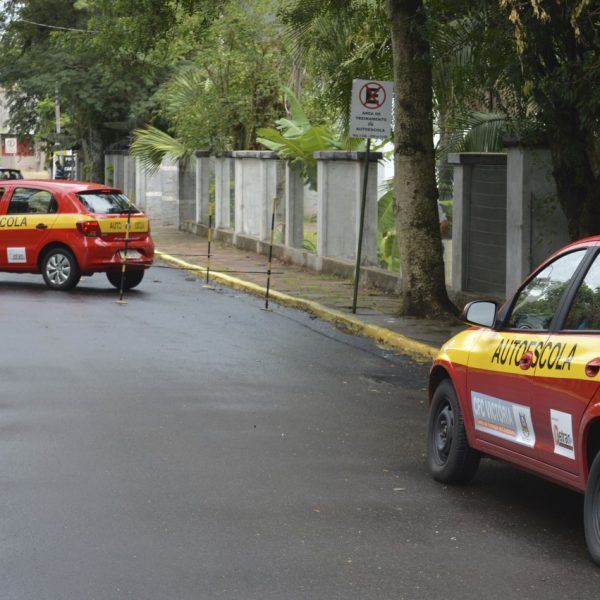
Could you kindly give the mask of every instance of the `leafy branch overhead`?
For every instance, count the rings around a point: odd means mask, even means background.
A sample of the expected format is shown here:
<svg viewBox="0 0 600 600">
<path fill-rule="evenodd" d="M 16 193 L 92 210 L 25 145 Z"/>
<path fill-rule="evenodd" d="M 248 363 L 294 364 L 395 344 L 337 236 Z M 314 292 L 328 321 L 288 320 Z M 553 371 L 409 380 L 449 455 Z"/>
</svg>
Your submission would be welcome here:
<svg viewBox="0 0 600 600">
<path fill-rule="evenodd" d="M 144 128 L 134 130 L 134 138 L 130 148 L 131 155 L 138 159 L 142 167 L 146 172 L 151 173 L 155 172 L 165 158 L 184 161 L 188 159 L 193 153 L 193 149 L 166 133 L 153 126 L 149 125 Z"/>
</svg>

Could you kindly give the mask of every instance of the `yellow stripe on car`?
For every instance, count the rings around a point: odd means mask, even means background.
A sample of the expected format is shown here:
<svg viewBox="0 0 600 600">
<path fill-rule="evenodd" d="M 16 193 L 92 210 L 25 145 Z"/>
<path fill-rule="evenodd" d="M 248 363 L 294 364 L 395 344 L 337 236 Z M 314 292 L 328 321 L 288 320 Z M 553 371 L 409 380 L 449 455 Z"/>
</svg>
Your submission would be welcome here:
<svg viewBox="0 0 600 600">
<path fill-rule="evenodd" d="M 73 214 L 25 214 L 21 215 L 8 215 L 0 216 L 0 230 L 21 230 L 36 229 L 38 225 L 43 224 L 50 226 L 54 229 L 64 229 L 75 228 L 77 223 L 94 219 Z M 122 218 L 105 218 L 97 219 L 102 233 L 125 233 L 127 229 L 127 218 Z M 143 217 L 132 217 L 131 222 L 131 232 L 147 233 L 149 229 L 149 222 L 147 218 Z"/>
<path fill-rule="evenodd" d="M 535 333 L 526 333 L 521 331 L 501 332 L 485 330 L 468 330 L 459 334 L 442 348 L 440 358 L 447 357 L 452 363 L 492 372 L 546 377 L 579 380 L 589 380 L 589 376 L 585 374 L 585 366 L 590 361 L 600 356 L 595 338 L 584 334 L 567 333 L 563 334 Z M 530 368 L 523 370 L 519 364 L 521 359 L 526 352 L 530 352 L 532 356 Z"/>
</svg>

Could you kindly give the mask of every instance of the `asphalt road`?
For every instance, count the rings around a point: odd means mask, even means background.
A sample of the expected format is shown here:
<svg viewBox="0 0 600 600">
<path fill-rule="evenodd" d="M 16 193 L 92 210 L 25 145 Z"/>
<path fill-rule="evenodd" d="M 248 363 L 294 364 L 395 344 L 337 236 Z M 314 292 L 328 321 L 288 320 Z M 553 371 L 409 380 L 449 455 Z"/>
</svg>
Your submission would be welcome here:
<svg viewBox="0 0 600 600">
<path fill-rule="evenodd" d="M 475 481 L 467 487 L 445 487 L 430 480 L 424 462 L 427 366 L 396 357 L 299 312 L 274 305 L 274 312 L 263 312 L 261 300 L 227 289 L 203 289 L 201 281 L 177 271 L 154 267 L 126 305 L 117 305 L 115 293 L 100 274 L 84 280 L 72 294 L 47 291 L 40 277 L 0 274 L 0 600 L 19 600 L 390 599 L 598 599 L 600 572 L 587 559 L 581 523 L 582 497 L 496 462 L 484 460 Z"/>
</svg>

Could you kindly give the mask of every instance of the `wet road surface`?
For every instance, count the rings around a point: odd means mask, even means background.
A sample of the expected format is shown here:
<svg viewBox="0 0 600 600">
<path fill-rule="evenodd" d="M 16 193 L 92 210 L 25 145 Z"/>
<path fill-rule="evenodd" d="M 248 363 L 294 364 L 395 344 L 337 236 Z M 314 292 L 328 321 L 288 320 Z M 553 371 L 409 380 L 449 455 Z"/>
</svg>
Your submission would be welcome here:
<svg viewBox="0 0 600 600">
<path fill-rule="evenodd" d="M 262 312 L 263 301 L 228 289 L 203 289 L 201 280 L 170 269 L 153 268 L 125 306 L 116 305 L 115 292 L 100 274 L 84 280 L 72 294 L 47 291 L 40 277 L 0 274 L 0 599 L 58 600 L 338 599 L 527 599 L 598 598 L 600 571 L 588 562 L 581 525 L 582 497 L 496 462 L 485 460 L 471 486 L 450 488 L 429 480 L 424 462 L 427 366 L 394 356 L 304 314 L 274 305 L 274 312 Z"/>
</svg>

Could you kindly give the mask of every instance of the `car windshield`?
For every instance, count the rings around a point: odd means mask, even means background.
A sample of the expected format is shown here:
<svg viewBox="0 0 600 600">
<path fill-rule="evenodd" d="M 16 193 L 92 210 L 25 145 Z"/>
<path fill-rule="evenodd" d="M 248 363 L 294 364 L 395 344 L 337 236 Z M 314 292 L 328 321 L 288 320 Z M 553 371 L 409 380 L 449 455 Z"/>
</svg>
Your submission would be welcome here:
<svg viewBox="0 0 600 600">
<path fill-rule="evenodd" d="M 76 195 L 78 199 L 87 210 L 95 214 L 119 214 L 131 212 L 135 213 L 140 211 L 134 205 L 130 203 L 127 197 L 123 194 L 112 192 L 83 192 Z"/>
</svg>

